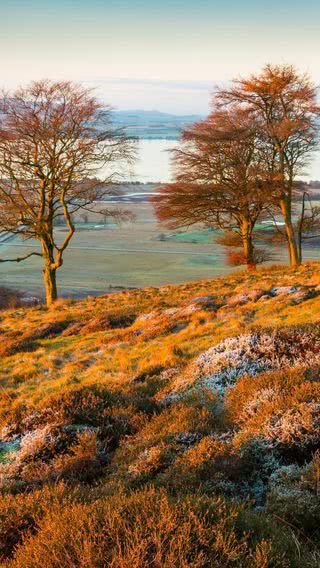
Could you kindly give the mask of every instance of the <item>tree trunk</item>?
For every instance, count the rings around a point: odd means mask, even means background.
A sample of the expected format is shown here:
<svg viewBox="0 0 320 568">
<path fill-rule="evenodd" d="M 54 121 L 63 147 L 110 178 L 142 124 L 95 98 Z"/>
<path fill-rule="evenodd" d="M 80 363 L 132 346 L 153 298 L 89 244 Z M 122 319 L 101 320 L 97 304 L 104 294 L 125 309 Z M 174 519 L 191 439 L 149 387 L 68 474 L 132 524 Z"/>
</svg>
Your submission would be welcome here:
<svg viewBox="0 0 320 568">
<path fill-rule="evenodd" d="M 44 261 L 43 275 L 45 286 L 46 300 L 46 304 L 48 308 L 56 301 L 58 297 L 56 279 L 56 272 L 57 268 L 54 261 L 54 253 L 53 248 L 51 243 L 44 240 L 41 243 L 42 250 L 42 254 Z"/>
<path fill-rule="evenodd" d="M 256 269 L 256 264 L 254 256 L 254 248 L 252 236 L 252 227 L 250 221 L 244 219 L 241 225 L 241 232 L 245 262 L 247 269 L 252 271 Z"/>
<path fill-rule="evenodd" d="M 302 204 L 299 222 L 298 221 L 297 238 L 297 245 L 299 262 L 301 265 L 302 261 L 302 243 L 304 226 L 305 216 L 305 201 L 307 193 L 305 192 L 304 191 L 302 198 Z"/>
<path fill-rule="evenodd" d="M 291 204 L 288 197 L 284 196 L 280 201 L 280 206 L 284 221 L 288 246 L 289 255 L 290 261 L 290 267 L 295 268 L 301 264 L 301 262 L 299 258 L 299 254 L 293 226 L 292 221 L 291 208 Z"/>
<path fill-rule="evenodd" d="M 299 223 L 297 239 L 297 250 L 299 265 L 302 263 L 302 229 L 303 231 L 302 225 L 303 224 Z"/>
<path fill-rule="evenodd" d="M 48 308 L 58 299 L 56 280 L 56 269 L 52 269 L 47 264 L 43 270 L 43 274 L 45 286 L 46 296 L 46 304 Z"/>
</svg>

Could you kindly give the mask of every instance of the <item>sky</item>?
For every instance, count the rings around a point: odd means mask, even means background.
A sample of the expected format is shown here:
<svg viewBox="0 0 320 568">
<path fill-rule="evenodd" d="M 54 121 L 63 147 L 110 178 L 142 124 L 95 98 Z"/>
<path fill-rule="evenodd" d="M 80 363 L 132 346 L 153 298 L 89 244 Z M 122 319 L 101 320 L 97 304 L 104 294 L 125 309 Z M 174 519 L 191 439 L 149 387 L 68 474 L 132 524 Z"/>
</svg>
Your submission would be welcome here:
<svg viewBox="0 0 320 568">
<path fill-rule="evenodd" d="M 2 59 L 2 84 L 8 89 L 38 78 L 71 79 L 96 88 L 98 96 L 116 108 L 156 110 L 181 114 L 206 113 L 210 94 L 217 84 L 225 83 L 232 78 L 257 71 L 266 63 L 293 63 L 302 71 L 310 73 L 316 83 L 320 83 L 320 0 L 312 0 L 73 0 L 0 0 L 1 31 L 0 44 Z"/>
</svg>

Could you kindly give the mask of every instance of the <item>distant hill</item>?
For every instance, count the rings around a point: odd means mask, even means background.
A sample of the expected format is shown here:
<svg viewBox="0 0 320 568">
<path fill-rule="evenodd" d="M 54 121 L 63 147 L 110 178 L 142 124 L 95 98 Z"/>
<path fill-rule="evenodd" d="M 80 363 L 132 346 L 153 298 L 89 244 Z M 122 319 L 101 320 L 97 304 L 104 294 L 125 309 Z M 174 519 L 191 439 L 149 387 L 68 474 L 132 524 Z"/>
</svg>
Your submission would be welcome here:
<svg viewBox="0 0 320 568">
<path fill-rule="evenodd" d="M 122 111 L 113 111 L 113 120 L 115 124 L 126 128 L 128 134 L 146 139 L 178 139 L 180 135 L 181 130 L 188 125 L 203 118 L 201 115 L 177 115 L 165 113 L 157 111 L 133 110 L 126 110 Z"/>
</svg>

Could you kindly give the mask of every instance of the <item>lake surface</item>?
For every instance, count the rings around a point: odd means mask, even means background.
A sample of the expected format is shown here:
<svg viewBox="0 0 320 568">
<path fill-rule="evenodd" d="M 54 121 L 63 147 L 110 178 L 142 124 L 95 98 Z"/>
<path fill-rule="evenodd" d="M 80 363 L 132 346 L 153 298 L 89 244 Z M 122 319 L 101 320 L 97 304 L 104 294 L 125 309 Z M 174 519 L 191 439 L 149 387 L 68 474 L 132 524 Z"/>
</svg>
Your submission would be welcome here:
<svg viewBox="0 0 320 568">
<path fill-rule="evenodd" d="M 124 168 L 123 174 L 125 181 L 158 182 L 166 183 L 173 180 L 173 174 L 171 160 L 171 150 L 177 147 L 179 142 L 174 140 L 156 139 L 152 140 L 140 139 L 138 142 L 138 158 L 132 169 Z M 320 178 L 320 153 L 315 153 L 309 165 L 302 174 L 300 178 L 316 180 Z M 107 175 L 108 171 L 104 171 L 102 175 Z"/>
<path fill-rule="evenodd" d="M 178 146 L 178 141 L 170 140 L 147 140 L 141 139 L 139 142 L 139 158 L 134 167 L 134 172 L 128 172 L 128 177 L 133 181 L 140 181 L 145 182 L 149 181 L 156 182 L 160 181 L 165 183 L 172 181 L 172 168 L 170 162 L 170 150 Z M 306 167 L 302 177 L 314 180 L 320 180 L 320 152 L 316 152 L 310 160 L 310 164 Z"/>
<path fill-rule="evenodd" d="M 138 143 L 139 145 L 139 156 L 132 172 L 128 171 L 128 176 L 130 181 L 153 182 L 162 182 L 164 183 L 172 181 L 172 172 L 170 150 L 174 149 L 177 146 L 178 142 L 173 140 L 145 140 L 141 139 Z"/>
</svg>

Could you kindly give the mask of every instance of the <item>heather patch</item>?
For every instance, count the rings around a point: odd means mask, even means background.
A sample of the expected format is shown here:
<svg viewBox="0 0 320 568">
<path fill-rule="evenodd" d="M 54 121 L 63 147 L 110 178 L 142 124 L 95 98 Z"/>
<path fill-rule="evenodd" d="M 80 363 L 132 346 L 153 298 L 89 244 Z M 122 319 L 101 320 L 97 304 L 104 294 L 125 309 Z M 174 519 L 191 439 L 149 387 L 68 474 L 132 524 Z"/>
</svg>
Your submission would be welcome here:
<svg viewBox="0 0 320 568">
<path fill-rule="evenodd" d="M 320 404 L 312 401 L 310 402 L 304 402 L 300 404 L 295 408 L 284 409 L 279 412 L 274 414 L 269 418 L 264 427 L 264 434 L 266 438 L 271 440 L 276 444 L 283 444 L 283 445 L 303 447 L 310 445 L 317 445 L 320 441 Z"/>
<path fill-rule="evenodd" d="M 196 383 L 198 388 L 206 388 L 218 392 L 222 397 L 228 388 L 233 388 L 238 379 L 247 375 L 253 377 L 268 371 L 290 367 L 320 364 L 320 339 L 319 328 L 302 331 L 296 330 L 285 332 L 255 333 L 245 334 L 235 337 L 228 337 L 196 358 L 185 374 L 176 381 L 174 391 L 189 387 Z"/>
<path fill-rule="evenodd" d="M 97 437 L 96 431 L 91 428 L 80 428 L 73 430 L 61 427 L 48 425 L 43 428 L 25 434 L 21 438 L 13 451 L 7 454 L 7 458 L 0 466 L 0 490 L 9 490 L 11 486 L 21 490 L 29 489 L 35 484 L 40 484 L 61 479 L 71 480 L 75 482 L 98 478 L 107 460 L 103 446 Z"/>
<path fill-rule="evenodd" d="M 320 465 L 319 452 L 316 452 L 310 462 L 301 466 L 295 464 L 283 465 L 274 471 L 270 477 L 269 482 L 266 510 L 270 513 L 277 516 L 281 510 L 281 517 L 301 531 L 312 537 L 319 536 L 320 508 L 320 502 L 318 497 L 319 491 L 319 469 Z"/>
</svg>

